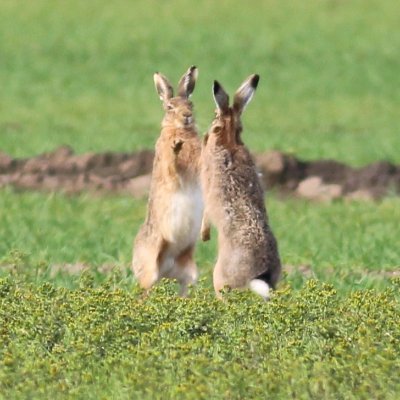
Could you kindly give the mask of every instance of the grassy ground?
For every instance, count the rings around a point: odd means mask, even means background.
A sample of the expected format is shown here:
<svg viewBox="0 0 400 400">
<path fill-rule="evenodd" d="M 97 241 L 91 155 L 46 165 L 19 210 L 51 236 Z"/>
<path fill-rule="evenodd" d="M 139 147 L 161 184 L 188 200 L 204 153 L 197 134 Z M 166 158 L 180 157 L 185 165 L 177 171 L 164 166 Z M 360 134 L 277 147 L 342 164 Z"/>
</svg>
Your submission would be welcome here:
<svg viewBox="0 0 400 400">
<path fill-rule="evenodd" d="M 17 264 L 19 272 L 24 272 L 25 267 L 37 266 L 44 275 L 39 281 L 47 278 L 53 267 L 65 264 L 82 263 L 95 268 L 116 265 L 126 269 L 130 264 L 132 240 L 145 214 L 145 202 L 125 197 L 95 197 L 87 195 L 69 198 L 62 195 L 49 195 L 33 193 L 16 194 L 9 190 L 0 192 L 0 217 L 3 222 L 0 228 L 0 235 L 3 239 L 0 243 L 0 262 L 5 265 Z M 272 194 L 268 200 L 271 223 L 278 240 L 283 263 L 290 266 L 305 266 L 313 272 L 313 276 L 333 284 L 344 291 L 374 286 L 385 287 L 385 272 L 400 269 L 398 246 L 400 211 L 397 198 L 387 199 L 379 203 L 338 202 L 331 204 L 321 204 L 295 200 L 280 201 Z M 216 234 L 210 243 L 201 243 L 198 248 L 197 257 L 201 272 L 211 287 L 211 271 L 216 255 Z M 293 283 L 302 281 L 301 276 L 290 268 L 290 279 Z"/>
<path fill-rule="evenodd" d="M 202 280 L 190 299 L 178 299 L 173 285 L 163 284 L 143 303 L 129 270 L 132 240 L 145 214 L 145 202 L 125 197 L 64 196 L 60 194 L 16 193 L 8 189 L 0 191 L 0 398 L 26 399 L 61 398 L 209 398 L 344 399 L 397 399 L 400 351 L 398 280 L 391 278 L 391 271 L 399 271 L 399 198 L 388 198 L 379 203 L 338 202 L 322 204 L 280 199 L 271 192 L 266 199 L 274 231 L 278 239 L 283 263 L 289 267 L 272 302 L 264 303 L 250 294 L 230 294 L 228 303 L 216 302 L 211 287 L 211 271 L 216 254 L 215 233 L 212 242 L 199 245 L 196 256 Z M 262 79 L 256 96 L 244 116 L 246 142 L 254 152 L 272 148 L 291 151 L 304 158 L 334 158 L 356 165 L 384 159 L 400 163 L 399 109 L 400 103 L 398 2 L 377 0 L 284 2 L 275 0 L 242 2 L 201 0 L 192 4 L 179 0 L 69 2 L 3 0 L 0 4 L 0 150 L 21 158 L 69 144 L 78 152 L 112 150 L 128 151 L 152 147 L 158 134 L 162 110 L 151 80 L 154 70 L 161 70 L 175 82 L 189 65 L 196 64 L 201 71 L 194 98 L 200 131 L 206 131 L 214 109 L 210 91 L 212 80 L 217 78 L 232 93 L 249 73 L 259 72 Z M 84 265 L 90 269 L 81 280 L 62 271 Z M 325 283 L 306 280 L 312 276 Z"/>
<path fill-rule="evenodd" d="M 147 1 L 83 2 L 75 0 L 64 2 L 41 0 L 28 4 L 18 0 L 3 0 L 0 7 L 0 149 L 16 156 L 32 155 L 65 143 L 71 145 L 79 152 L 94 150 L 129 150 L 152 146 L 157 135 L 162 109 L 153 87 L 152 75 L 155 70 L 161 70 L 175 82 L 189 65 L 196 64 L 200 70 L 199 83 L 193 98 L 197 109 L 199 128 L 203 133 L 210 122 L 214 106 L 210 95 L 212 79 L 219 79 L 232 93 L 249 73 L 258 72 L 262 78 L 258 92 L 245 117 L 245 137 L 251 148 L 257 150 L 276 148 L 294 152 L 305 158 L 335 158 L 357 165 L 381 159 L 400 162 L 400 146 L 398 110 L 400 105 L 400 85 L 398 49 L 400 45 L 400 32 L 397 28 L 400 8 L 397 1 L 355 0 L 350 2 L 313 0 L 305 2 L 251 1 L 244 6 L 239 0 L 217 2 L 202 0 L 190 6 L 184 1 Z"/>
</svg>

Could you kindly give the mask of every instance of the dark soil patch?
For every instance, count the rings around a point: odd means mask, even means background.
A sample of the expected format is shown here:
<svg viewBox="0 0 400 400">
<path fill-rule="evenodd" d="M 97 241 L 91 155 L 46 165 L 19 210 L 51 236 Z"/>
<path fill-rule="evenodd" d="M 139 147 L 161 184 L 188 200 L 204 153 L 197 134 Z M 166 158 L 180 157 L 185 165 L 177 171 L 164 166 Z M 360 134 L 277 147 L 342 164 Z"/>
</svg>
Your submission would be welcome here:
<svg viewBox="0 0 400 400">
<path fill-rule="evenodd" d="M 132 153 L 91 153 L 76 155 L 70 147 L 62 146 L 54 151 L 27 159 L 14 159 L 6 154 L 0 152 L 0 187 L 9 185 L 16 189 L 26 190 L 62 191 L 71 195 L 85 191 L 127 193 L 137 197 L 145 196 L 148 192 L 154 153 L 149 150 Z M 400 166 L 384 161 L 371 164 L 361 168 L 354 168 L 333 160 L 303 161 L 291 155 L 275 151 L 254 155 L 260 174 L 260 178 L 265 188 L 273 188 L 283 193 L 318 200 L 330 200 L 341 197 L 372 200 L 388 195 L 400 195 Z"/>
</svg>

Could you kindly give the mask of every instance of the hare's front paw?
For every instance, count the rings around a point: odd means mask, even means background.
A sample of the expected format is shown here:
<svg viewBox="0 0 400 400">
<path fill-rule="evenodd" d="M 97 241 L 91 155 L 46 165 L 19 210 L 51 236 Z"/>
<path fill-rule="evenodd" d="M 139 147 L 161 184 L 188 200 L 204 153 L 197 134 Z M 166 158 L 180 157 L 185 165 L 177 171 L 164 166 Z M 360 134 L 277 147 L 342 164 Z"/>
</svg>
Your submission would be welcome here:
<svg viewBox="0 0 400 400">
<path fill-rule="evenodd" d="M 177 154 L 181 151 L 183 145 L 183 141 L 180 139 L 175 139 L 173 142 L 172 148 L 174 153 Z"/>
</svg>

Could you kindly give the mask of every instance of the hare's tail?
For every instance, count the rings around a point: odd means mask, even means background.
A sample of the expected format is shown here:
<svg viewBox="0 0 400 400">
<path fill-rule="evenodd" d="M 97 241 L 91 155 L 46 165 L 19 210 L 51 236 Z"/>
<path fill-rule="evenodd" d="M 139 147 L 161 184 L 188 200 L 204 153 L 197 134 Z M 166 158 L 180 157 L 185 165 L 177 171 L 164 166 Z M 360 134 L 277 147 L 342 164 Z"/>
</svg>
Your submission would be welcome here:
<svg viewBox="0 0 400 400">
<path fill-rule="evenodd" d="M 263 273 L 257 276 L 253 279 L 251 280 L 249 284 L 249 288 L 254 292 L 260 295 L 265 299 L 268 300 L 270 296 L 270 289 L 275 289 L 274 275 L 273 273 L 272 275 L 270 270 L 268 270 Z"/>
<path fill-rule="evenodd" d="M 261 279 L 252 279 L 249 284 L 249 287 L 252 291 L 261 296 L 266 300 L 269 300 L 270 287 L 267 282 Z"/>
</svg>

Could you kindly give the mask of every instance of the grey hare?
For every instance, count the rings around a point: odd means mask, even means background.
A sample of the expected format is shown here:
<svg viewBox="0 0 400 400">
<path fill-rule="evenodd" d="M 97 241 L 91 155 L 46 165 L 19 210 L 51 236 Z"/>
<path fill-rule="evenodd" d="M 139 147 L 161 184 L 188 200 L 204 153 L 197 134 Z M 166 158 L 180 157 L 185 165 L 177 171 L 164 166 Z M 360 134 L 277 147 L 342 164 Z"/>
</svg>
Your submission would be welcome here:
<svg viewBox="0 0 400 400">
<path fill-rule="evenodd" d="M 259 75 L 252 75 L 247 78 L 234 95 L 233 106 L 229 107 L 229 96 L 218 82 L 214 80 L 213 95 L 217 107 L 215 117 L 203 141 L 201 159 L 201 179 L 204 196 L 205 208 L 201 231 L 202 239 L 207 241 L 210 237 L 210 222 L 214 225 L 218 232 L 218 256 L 213 275 L 214 288 L 217 296 L 221 298 L 221 291 L 224 287 L 237 288 L 249 288 L 268 300 L 271 288 L 274 288 L 280 276 L 281 266 L 277 243 L 269 225 L 263 194 L 253 160 L 241 137 L 242 130 L 241 115 L 245 107 L 251 100 L 259 82 Z"/>
</svg>

